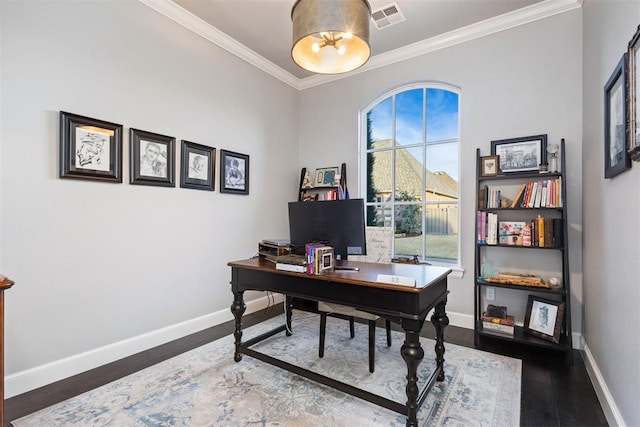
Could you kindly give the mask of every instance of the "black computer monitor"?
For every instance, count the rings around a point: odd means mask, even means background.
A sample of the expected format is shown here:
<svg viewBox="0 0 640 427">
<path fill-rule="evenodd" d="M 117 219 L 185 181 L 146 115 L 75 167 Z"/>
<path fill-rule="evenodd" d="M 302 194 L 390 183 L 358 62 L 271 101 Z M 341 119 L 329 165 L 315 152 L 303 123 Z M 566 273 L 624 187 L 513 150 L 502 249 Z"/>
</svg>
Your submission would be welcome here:
<svg viewBox="0 0 640 427">
<path fill-rule="evenodd" d="M 289 202 L 289 227 L 291 244 L 295 247 L 303 247 L 307 244 L 316 242 L 328 244 L 334 248 L 334 254 L 343 260 L 347 260 L 347 255 L 366 255 L 366 245 L 364 207 L 364 201 L 360 199 L 347 199 L 349 200 L 293 202 Z"/>
</svg>

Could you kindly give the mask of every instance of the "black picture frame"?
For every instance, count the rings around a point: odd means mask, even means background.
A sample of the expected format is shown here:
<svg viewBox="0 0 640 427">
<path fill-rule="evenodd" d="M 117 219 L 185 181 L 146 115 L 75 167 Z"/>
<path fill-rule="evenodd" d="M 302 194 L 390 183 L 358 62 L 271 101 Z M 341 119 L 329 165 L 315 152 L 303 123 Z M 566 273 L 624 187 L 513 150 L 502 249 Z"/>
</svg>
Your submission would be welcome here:
<svg viewBox="0 0 640 427">
<path fill-rule="evenodd" d="M 220 150 L 220 192 L 225 193 L 249 195 L 249 155 L 239 153 L 226 150 Z"/>
<path fill-rule="evenodd" d="M 180 184 L 181 188 L 186 188 L 210 191 L 214 191 L 215 185 L 215 165 L 216 149 L 211 147 L 183 140 L 181 141 L 181 180 Z"/>
<path fill-rule="evenodd" d="M 627 147 L 628 124 L 627 115 L 627 53 L 624 53 L 604 87 L 604 165 L 605 179 L 612 178 L 623 172 L 631 167 L 631 162 Z"/>
<path fill-rule="evenodd" d="M 142 130 L 130 128 L 130 183 L 136 185 L 175 187 L 175 181 L 174 177 L 175 169 L 175 138 Z"/>
<path fill-rule="evenodd" d="M 533 295 L 529 295 L 525 314 L 525 318 L 523 332 L 554 343 L 559 344 L 563 321 L 565 303 L 544 298 Z"/>
<path fill-rule="evenodd" d="M 60 178 L 86 179 L 100 181 L 122 183 L 122 139 L 123 125 L 66 112 L 60 110 L 60 133 L 59 174 Z"/>
<path fill-rule="evenodd" d="M 540 172 L 540 164 L 547 164 L 547 154 L 546 150 L 547 142 L 547 134 L 536 135 L 491 141 L 491 155 L 499 156 L 500 171 L 504 174 L 516 173 L 523 174 L 536 174 Z"/>
<path fill-rule="evenodd" d="M 630 41 L 628 47 L 627 57 L 628 65 L 628 124 L 628 150 L 630 159 L 634 161 L 640 161 L 640 107 L 638 104 L 640 100 L 638 92 L 640 87 L 640 66 L 639 62 L 640 58 L 640 25 L 638 25 L 636 32 Z"/>
<path fill-rule="evenodd" d="M 499 169 L 499 156 L 482 156 L 481 159 L 481 176 L 484 177 L 497 176 Z"/>
</svg>

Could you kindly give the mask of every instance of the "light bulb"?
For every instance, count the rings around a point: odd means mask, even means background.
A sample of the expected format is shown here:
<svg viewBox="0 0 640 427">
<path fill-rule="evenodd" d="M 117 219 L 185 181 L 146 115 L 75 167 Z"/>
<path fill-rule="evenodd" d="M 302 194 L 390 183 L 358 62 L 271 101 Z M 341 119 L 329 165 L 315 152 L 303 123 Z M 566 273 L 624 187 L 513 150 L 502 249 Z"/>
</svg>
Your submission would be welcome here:
<svg viewBox="0 0 640 427">
<path fill-rule="evenodd" d="M 317 43 L 313 43 L 312 46 L 312 51 L 316 53 L 319 52 L 320 48 L 319 44 Z"/>
<path fill-rule="evenodd" d="M 347 33 L 343 33 L 342 36 L 343 39 L 351 39 L 353 35 L 351 34 L 353 33 L 345 32 Z"/>
<path fill-rule="evenodd" d="M 343 55 L 345 53 L 346 49 L 342 44 L 337 50 L 337 52 L 339 55 Z"/>
</svg>

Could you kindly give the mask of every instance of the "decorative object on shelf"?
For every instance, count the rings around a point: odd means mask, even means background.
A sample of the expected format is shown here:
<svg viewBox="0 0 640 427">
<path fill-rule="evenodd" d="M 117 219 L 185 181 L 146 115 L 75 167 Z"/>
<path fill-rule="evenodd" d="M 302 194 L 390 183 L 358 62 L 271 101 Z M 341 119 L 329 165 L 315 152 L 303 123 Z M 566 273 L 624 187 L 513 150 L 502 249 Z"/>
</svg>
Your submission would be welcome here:
<svg viewBox="0 0 640 427">
<path fill-rule="evenodd" d="M 563 317 L 565 304 L 562 302 L 555 301 L 539 297 L 533 295 L 529 295 L 525 317 L 524 328 L 524 332 L 549 341 L 560 344 L 560 334 L 562 327 Z"/>
<path fill-rule="evenodd" d="M 175 138 L 150 132 L 131 128 L 130 131 L 130 184 L 156 186 L 175 187 L 174 174 L 175 169 L 174 164 Z"/>
<path fill-rule="evenodd" d="M 303 174 L 303 178 L 301 186 L 302 189 L 306 189 L 313 188 L 313 180 L 310 173 L 305 169 Z"/>
<path fill-rule="evenodd" d="M 611 178 L 623 172 L 631 167 L 631 161 L 626 147 L 628 127 L 626 118 L 627 108 L 627 94 L 626 90 L 627 78 L 626 70 L 627 64 L 627 54 L 625 53 L 616 66 L 612 74 L 604 87 L 605 107 L 605 118 L 604 122 L 605 136 L 604 140 L 605 150 L 605 178 Z"/>
<path fill-rule="evenodd" d="M 210 191 L 214 191 L 215 185 L 215 161 L 216 149 L 214 148 L 182 140 L 181 151 L 181 187 Z"/>
<path fill-rule="evenodd" d="M 249 155 L 242 154 L 226 150 L 221 150 L 220 166 L 220 193 L 227 193 L 249 195 Z"/>
<path fill-rule="evenodd" d="M 316 177 L 315 182 L 315 187 L 323 187 L 336 186 L 338 183 L 338 179 L 339 167 L 328 167 L 326 168 L 322 168 L 316 169 L 315 174 Z"/>
<path fill-rule="evenodd" d="M 371 10 L 367 0 L 298 0 L 293 6 L 291 13 L 293 32 L 293 43 L 291 54 L 293 61 L 302 68 L 314 73 L 325 74 L 334 74 L 347 72 L 358 68 L 368 61 L 370 56 L 369 33 Z"/>
<path fill-rule="evenodd" d="M 559 149 L 559 144 L 552 143 L 547 145 L 548 161 L 549 161 L 548 168 L 549 173 L 558 173 L 558 168 L 557 157 Z M 561 140 L 564 141 L 564 139 Z"/>
<path fill-rule="evenodd" d="M 628 147 L 630 158 L 635 161 L 640 161 L 640 107 L 638 104 L 640 98 L 638 93 L 640 85 L 640 62 L 638 57 L 640 56 L 640 24 L 634 35 L 629 43 L 628 50 L 628 89 L 629 87 L 628 100 L 629 127 L 628 131 L 629 137 Z"/>
<path fill-rule="evenodd" d="M 122 183 L 122 135 L 123 129 L 122 125 L 60 111 L 60 167 L 59 174 L 60 178 L 67 178 L 86 179 Z"/>
<path fill-rule="evenodd" d="M 493 277 L 484 278 L 487 282 L 504 284 L 520 286 L 529 286 L 543 288 L 550 288 L 551 286 L 543 281 L 540 277 L 535 275 L 524 274 L 510 273 L 507 272 L 503 273 L 499 273 Z"/>
<path fill-rule="evenodd" d="M 499 167 L 502 173 L 519 172 L 539 172 L 539 165 L 547 162 L 546 155 L 547 134 L 491 141 L 491 154 L 499 156 Z"/>
<path fill-rule="evenodd" d="M 481 158 L 481 176 L 495 176 L 498 174 L 499 166 L 499 156 L 485 156 Z"/>
</svg>

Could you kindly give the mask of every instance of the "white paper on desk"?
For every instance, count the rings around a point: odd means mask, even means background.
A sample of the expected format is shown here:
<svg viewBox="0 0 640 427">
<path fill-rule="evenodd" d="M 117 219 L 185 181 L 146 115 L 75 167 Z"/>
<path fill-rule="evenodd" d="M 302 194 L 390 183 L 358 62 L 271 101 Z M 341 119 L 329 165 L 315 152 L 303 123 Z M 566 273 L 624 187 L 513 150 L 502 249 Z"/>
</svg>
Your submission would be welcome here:
<svg viewBox="0 0 640 427">
<path fill-rule="evenodd" d="M 398 285 L 414 287 L 416 286 L 416 280 L 414 277 L 400 276 L 396 275 L 378 274 L 377 277 L 377 282 Z"/>
</svg>

